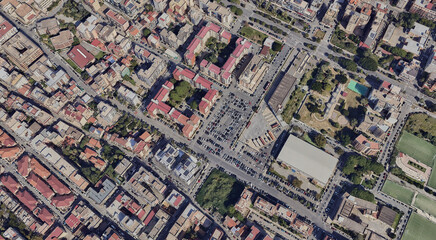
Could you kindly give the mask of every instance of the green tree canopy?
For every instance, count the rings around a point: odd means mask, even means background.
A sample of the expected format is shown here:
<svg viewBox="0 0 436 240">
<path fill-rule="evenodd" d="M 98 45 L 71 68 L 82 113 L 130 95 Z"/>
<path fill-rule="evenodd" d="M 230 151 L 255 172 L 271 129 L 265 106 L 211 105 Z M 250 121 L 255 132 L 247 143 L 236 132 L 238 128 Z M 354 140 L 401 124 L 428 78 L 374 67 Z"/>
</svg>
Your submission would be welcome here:
<svg viewBox="0 0 436 240">
<path fill-rule="evenodd" d="M 373 58 L 369 57 L 364 57 L 359 59 L 359 65 L 363 68 L 370 71 L 376 71 L 378 68 L 378 63 Z"/>
</svg>

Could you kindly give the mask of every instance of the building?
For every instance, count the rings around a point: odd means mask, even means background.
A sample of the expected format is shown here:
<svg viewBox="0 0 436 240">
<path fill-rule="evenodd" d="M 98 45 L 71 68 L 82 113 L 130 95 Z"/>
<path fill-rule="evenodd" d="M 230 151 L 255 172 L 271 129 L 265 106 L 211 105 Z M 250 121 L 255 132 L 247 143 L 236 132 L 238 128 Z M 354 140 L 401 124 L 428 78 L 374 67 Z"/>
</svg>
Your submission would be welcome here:
<svg viewBox="0 0 436 240">
<path fill-rule="evenodd" d="M 345 228 L 361 234 L 367 229 L 368 225 L 369 224 L 364 221 L 359 220 L 364 218 L 370 216 L 377 213 L 377 205 L 371 202 L 352 196 L 347 193 L 345 193 L 342 197 L 340 205 L 336 214 L 334 217 L 333 222 Z"/>
<path fill-rule="evenodd" d="M 301 0 L 291 0 L 287 1 L 282 1 L 282 5 L 288 9 L 294 12 L 303 18 L 309 21 L 313 21 L 315 17 L 318 10 L 314 7 L 310 6 L 309 2 Z"/>
<path fill-rule="evenodd" d="M 389 226 L 393 226 L 394 223 L 397 215 L 398 215 L 398 213 L 392 209 L 386 206 L 382 206 L 378 214 L 377 218 L 381 221 L 385 223 Z"/>
<path fill-rule="evenodd" d="M 424 70 L 429 73 L 431 73 L 436 72 L 436 48 L 430 55 L 426 63 Z"/>
<path fill-rule="evenodd" d="M 410 6 L 409 12 L 418 14 L 420 16 L 429 20 L 436 21 L 436 4 L 434 4 L 434 2 L 427 0 L 415 0 L 411 7 Z"/>
<path fill-rule="evenodd" d="M 192 138 L 199 126 L 200 118 L 193 113 L 189 118 L 176 109 L 172 107 L 165 103 L 169 99 L 169 95 L 170 91 L 174 89 L 174 85 L 168 81 L 163 84 L 161 89 L 159 91 L 151 101 L 146 108 L 148 112 L 152 117 L 156 117 L 160 115 L 170 119 L 175 122 L 181 127 L 181 131 L 183 135 L 188 138 Z M 179 66 L 178 68 L 174 71 L 178 71 Z"/>
<path fill-rule="evenodd" d="M 375 142 L 371 141 L 369 141 L 366 137 L 361 134 L 353 141 L 353 143 L 352 144 L 355 149 L 360 152 L 367 155 L 372 156 L 376 155 L 380 150 L 379 144 Z"/>
<path fill-rule="evenodd" d="M 5 19 L 1 17 L 0 18 L 0 44 L 2 44 L 5 42 L 18 32 L 18 31 L 10 22 Z"/>
<path fill-rule="evenodd" d="M 288 72 L 284 76 L 280 81 L 279 85 L 276 88 L 271 96 L 268 100 L 268 104 L 275 114 L 280 114 L 288 100 L 290 96 L 295 83 L 297 79 Z"/>
<path fill-rule="evenodd" d="M 260 211 L 268 215 L 275 215 L 276 211 L 276 205 L 271 203 L 260 196 L 258 196 L 253 204 L 253 206 L 259 210 Z"/>
<path fill-rule="evenodd" d="M 130 17 L 133 17 L 137 15 L 139 10 L 139 2 L 130 0 L 125 1 L 117 0 L 107 0 L 105 1 L 109 3 L 113 6 L 122 11 L 122 12 Z"/>
<path fill-rule="evenodd" d="M 171 48 L 176 49 L 184 43 L 186 42 L 186 41 L 189 37 L 193 29 L 193 26 L 189 24 L 185 24 L 182 28 L 180 28 L 177 34 L 177 36 L 174 32 L 170 31 L 166 28 L 163 29 L 159 34 L 160 38 L 163 43 L 167 45 Z"/>
<path fill-rule="evenodd" d="M 263 57 L 259 55 L 255 55 L 250 61 L 249 63 L 245 68 L 242 73 L 239 77 L 238 87 L 250 94 L 253 94 L 261 81 L 263 77 L 268 70 L 269 69 L 269 65 L 265 62 Z"/>
<path fill-rule="evenodd" d="M 144 226 L 144 222 L 143 222 L 146 218 L 148 213 L 151 211 L 151 207 L 149 205 L 145 206 L 139 204 L 137 200 L 131 197 L 124 192 L 120 192 L 115 198 L 107 207 L 107 213 L 116 220 L 117 223 L 124 228 L 134 236 L 138 236 L 141 230 Z"/>
<path fill-rule="evenodd" d="M 218 23 L 221 24 L 225 25 L 226 27 L 230 27 L 230 24 L 234 21 L 234 17 L 230 9 L 222 6 L 216 2 L 209 1 L 207 4 L 207 15 L 211 17 Z"/>
<path fill-rule="evenodd" d="M 208 218 L 200 211 L 190 203 L 184 210 L 180 216 L 174 224 L 169 231 L 167 238 L 169 240 L 173 240 L 182 239 L 186 231 L 192 227 L 193 227 L 194 231 L 200 235 L 205 235 L 205 231 L 207 231 L 213 222 Z"/>
<path fill-rule="evenodd" d="M 109 20 L 124 31 L 126 31 L 129 27 L 130 26 L 128 21 L 122 16 L 109 9 L 109 10 L 105 11 L 107 12 L 105 13 Z"/>
<path fill-rule="evenodd" d="M 86 66 L 90 63 L 94 61 L 94 56 L 86 50 L 83 46 L 79 45 L 77 45 L 73 47 L 68 53 L 69 58 L 81 69 L 84 70 Z"/>
<path fill-rule="evenodd" d="M 208 91 L 202 99 L 200 103 L 199 104 L 199 112 L 206 116 L 210 111 L 213 106 L 217 100 L 219 96 L 219 92 L 217 90 L 213 89 L 212 89 Z"/>
<path fill-rule="evenodd" d="M 182 205 L 185 200 L 185 197 L 180 193 L 174 189 L 173 189 L 171 193 L 168 195 L 163 204 L 163 206 L 168 207 L 172 207 L 177 210 Z"/>
<path fill-rule="evenodd" d="M 84 40 L 90 41 L 95 38 L 99 34 L 97 34 L 93 31 L 96 29 L 98 23 L 98 19 L 96 16 L 92 15 L 91 15 L 83 21 L 82 20 L 76 28 L 77 32 L 78 33 L 80 38 Z"/>
<path fill-rule="evenodd" d="M 152 1 L 154 9 L 158 12 L 161 12 L 165 10 L 163 9 L 165 9 L 167 5 L 167 1 L 163 0 L 154 0 Z"/>
<path fill-rule="evenodd" d="M 136 107 L 137 105 L 138 107 L 141 102 L 140 97 L 133 91 L 129 89 L 123 85 L 120 85 L 118 89 L 117 88 L 118 97 L 120 97 L 125 100 L 130 104 L 131 104 Z"/>
<path fill-rule="evenodd" d="M 236 66 L 245 55 L 251 52 L 252 48 L 251 42 L 246 39 L 238 38 L 236 41 L 236 47 L 232 53 L 221 68 L 203 59 L 200 64 L 200 70 L 213 79 L 225 85 L 229 85 L 232 79 L 232 73 Z M 232 37 L 231 33 L 215 24 L 209 22 L 204 26 L 202 27 L 195 37 L 190 43 L 184 55 L 185 62 L 189 65 L 194 66 L 196 62 L 196 55 L 202 51 L 206 46 L 208 39 L 212 37 L 225 44 L 229 44 Z"/>
<path fill-rule="evenodd" d="M 253 192 L 246 188 L 241 194 L 239 201 L 238 201 L 234 207 L 235 207 L 235 210 L 239 211 L 243 216 L 247 215 L 250 209 L 249 209 L 252 203 Z"/>
<path fill-rule="evenodd" d="M 287 165 L 292 169 L 303 174 L 304 175 L 313 180 L 314 183 L 322 186 L 326 185 L 336 168 L 337 163 L 338 159 L 306 142 L 292 135 L 290 135 L 284 145 L 278 156 L 277 161 L 281 162 Z"/>
<path fill-rule="evenodd" d="M 88 207 L 86 203 L 82 201 L 79 201 L 73 208 L 71 212 L 65 220 L 65 225 L 73 232 L 74 232 L 80 227 L 84 227 L 90 230 L 97 229 L 100 224 L 102 220 L 99 216 L 99 214 L 92 209 Z"/>
<path fill-rule="evenodd" d="M 13 36 L 7 41 L 2 45 L 2 49 L 6 54 L 11 61 L 22 70 L 25 71 L 29 68 L 30 65 L 43 55 L 43 51 L 35 44 L 22 33 L 20 32 Z"/>
<path fill-rule="evenodd" d="M 331 3 L 321 22 L 321 24 L 330 28 L 334 27 L 336 23 L 335 22 L 337 18 L 337 16 L 341 7 L 340 0 L 336 0 L 332 3 Z"/>
<path fill-rule="evenodd" d="M 74 40 L 73 35 L 69 30 L 64 30 L 58 33 L 60 34 L 56 36 L 50 38 L 50 40 L 52 43 L 55 50 L 63 49 L 69 47 L 73 44 Z"/>
<path fill-rule="evenodd" d="M 212 88 L 213 83 L 200 75 L 201 74 L 196 74 L 187 68 L 183 69 L 181 67 L 177 66 L 175 70 L 173 72 L 173 77 L 177 80 L 183 80 L 188 82 L 196 88 L 204 89 L 209 90 Z"/>
<path fill-rule="evenodd" d="M 105 202 L 110 195 L 116 190 L 116 185 L 108 178 L 104 178 L 104 180 L 99 180 L 101 181 L 96 184 L 95 188 L 90 188 L 87 193 L 87 196 L 97 203 L 97 204 L 101 204 Z"/>
<path fill-rule="evenodd" d="M 383 82 L 379 89 L 373 88 L 370 93 L 368 97 L 369 105 L 371 108 L 372 112 L 376 114 L 385 120 L 385 125 L 391 126 L 397 122 L 400 109 L 402 104 L 403 104 L 404 100 L 400 94 L 401 88 L 397 86 L 391 84 L 387 82 Z"/>
</svg>

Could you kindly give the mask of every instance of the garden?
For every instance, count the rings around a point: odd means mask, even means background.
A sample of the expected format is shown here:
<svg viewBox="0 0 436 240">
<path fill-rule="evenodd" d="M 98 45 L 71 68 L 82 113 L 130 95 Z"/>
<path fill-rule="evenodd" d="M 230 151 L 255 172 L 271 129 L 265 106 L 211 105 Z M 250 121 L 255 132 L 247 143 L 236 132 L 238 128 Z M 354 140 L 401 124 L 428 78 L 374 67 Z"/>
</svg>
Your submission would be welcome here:
<svg viewBox="0 0 436 240">
<path fill-rule="evenodd" d="M 265 34 L 251 27 L 247 24 L 240 29 L 240 34 L 245 37 L 250 39 L 255 42 L 261 45 L 268 36 Z"/>
<path fill-rule="evenodd" d="M 211 210 L 213 212 L 217 211 L 223 216 L 230 214 L 235 213 L 232 208 L 236 203 L 240 197 L 241 194 L 244 189 L 244 185 L 236 179 L 236 178 L 218 170 L 219 169 L 213 169 L 208 177 L 196 195 L 196 200 L 203 208 Z"/>
</svg>

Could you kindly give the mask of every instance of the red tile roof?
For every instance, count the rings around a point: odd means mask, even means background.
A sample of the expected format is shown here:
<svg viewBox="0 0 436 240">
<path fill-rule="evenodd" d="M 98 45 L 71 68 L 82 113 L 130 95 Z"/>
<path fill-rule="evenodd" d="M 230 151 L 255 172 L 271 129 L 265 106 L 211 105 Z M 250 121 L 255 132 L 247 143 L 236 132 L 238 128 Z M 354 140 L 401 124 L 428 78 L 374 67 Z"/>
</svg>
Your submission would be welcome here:
<svg viewBox="0 0 436 240">
<path fill-rule="evenodd" d="M 51 175 L 51 172 L 42 165 L 41 164 L 37 159 L 33 158 L 31 158 L 30 161 L 30 167 L 32 171 L 40 177 L 44 179 L 45 179 Z"/>
<path fill-rule="evenodd" d="M 49 183 L 51 187 L 52 187 L 55 192 L 61 195 L 68 194 L 71 192 L 69 188 L 60 181 L 56 176 L 52 175 L 47 179 L 47 183 Z"/>
<path fill-rule="evenodd" d="M 15 195 L 21 203 L 31 210 L 32 212 L 36 207 L 38 202 L 37 201 L 29 191 L 24 189 L 19 190 Z"/>
<path fill-rule="evenodd" d="M 107 11 L 106 15 L 110 18 L 115 21 L 121 25 L 124 25 L 127 21 L 120 15 L 111 10 Z"/>
<path fill-rule="evenodd" d="M 45 239 L 46 240 L 58 240 L 58 238 L 64 233 L 64 229 L 63 231 L 59 226 L 55 228 Z"/>
<path fill-rule="evenodd" d="M 147 226 L 153 218 L 155 216 L 156 212 L 156 210 L 154 209 L 151 211 L 150 212 L 146 218 L 143 223 L 144 223 L 145 226 Z"/>
<path fill-rule="evenodd" d="M 1 38 L 14 27 L 6 20 L 4 21 L 0 24 L 0 38 Z"/>
<path fill-rule="evenodd" d="M 17 161 L 17 170 L 19 174 L 25 177 L 28 176 L 29 172 L 29 156 L 26 155 L 22 157 Z"/>
<path fill-rule="evenodd" d="M 46 206 L 45 206 L 41 208 L 37 215 L 38 218 L 42 221 L 48 224 L 48 225 L 52 225 L 54 221 L 54 217 L 53 215 Z"/>
<path fill-rule="evenodd" d="M 200 76 L 198 76 L 195 82 L 198 84 L 199 84 L 203 87 L 209 90 L 211 89 L 212 84 L 213 83 L 204 78 Z"/>
<path fill-rule="evenodd" d="M 77 45 L 72 48 L 68 54 L 69 57 L 77 64 L 79 68 L 84 69 L 86 65 L 94 60 L 94 56 L 86 50 L 83 46 L 79 45 Z"/>
<path fill-rule="evenodd" d="M 10 192 L 14 193 L 18 192 L 17 191 L 21 186 L 15 179 L 15 178 L 10 175 L 4 175 L 0 177 L 0 180 L 2 183 Z"/>
<path fill-rule="evenodd" d="M 56 195 L 58 196 L 53 197 L 52 202 L 52 204 L 58 208 L 63 208 L 71 206 L 71 205 L 75 199 L 75 195 L 71 194 L 66 194 L 68 195 L 60 195 L 62 196 Z"/>
<path fill-rule="evenodd" d="M 32 171 L 27 178 L 27 181 L 41 193 L 45 198 L 50 199 L 54 194 L 53 190 L 40 178 L 35 174 Z"/>
<path fill-rule="evenodd" d="M 71 214 L 65 221 L 65 222 L 67 225 L 68 226 L 73 230 L 80 224 L 80 221 L 75 215 Z"/>
</svg>

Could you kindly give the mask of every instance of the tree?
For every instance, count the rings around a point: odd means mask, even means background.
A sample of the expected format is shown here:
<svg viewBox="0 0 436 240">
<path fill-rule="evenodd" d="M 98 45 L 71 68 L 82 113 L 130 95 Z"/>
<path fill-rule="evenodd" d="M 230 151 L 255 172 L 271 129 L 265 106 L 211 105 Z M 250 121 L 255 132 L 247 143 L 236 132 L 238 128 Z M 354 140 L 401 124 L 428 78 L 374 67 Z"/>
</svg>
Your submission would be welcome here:
<svg viewBox="0 0 436 240">
<path fill-rule="evenodd" d="M 353 157 L 349 157 L 345 163 L 344 167 L 342 171 L 345 175 L 349 175 L 353 173 L 356 170 L 354 169 L 358 162 L 356 158 Z"/>
<path fill-rule="evenodd" d="M 244 13 L 243 12 L 242 9 L 238 8 L 237 8 L 235 12 L 235 15 L 240 16 Z"/>
<path fill-rule="evenodd" d="M 355 43 L 358 44 L 360 43 L 360 41 L 359 37 L 353 34 L 351 34 L 347 37 Z"/>
<path fill-rule="evenodd" d="M 272 46 L 272 50 L 276 52 L 280 51 L 282 47 L 282 44 L 276 41 L 275 41 Z"/>
<path fill-rule="evenodd" d="M 350 178 L 353 183 L 357 185 L 361 183 L 362 180 L 361 177 L 360 178 L 357 174 L 353 173 L 352 175 L 351 173 L 351 178 Z"/>
<path fill-rule="evenodd" d="M 384 168 L 382 164 L 377 162 L 371 162 L 373 163 L 369 164 L 369 170 L 375 172 L 373 173 L 378 175 L 384 171 Z"/>
<path fill-rule="evenodd" d="M 142 32 L 144 37 L 148 37 L 151 33 L 151 32 L 148 28 L 144 28 L 143 31 L 144 32 Z"/>
<path fill-rule="evenodd" d="M 350 195 L 354 196 L 361 199 L 371 202 L 374 202 L 374 196 L 371 192 L 361 189 L 357 187 L 355 187 L 350 193 Z"/>
<path fill-rule="evenodd" d="M 354 127 L 357 126 L 358 122 L 359 121 L 355 118 L 353 118 L 352 120 L 351 118 L 350 125 Z"/>
<path fill-rule="evenodd" d="M 323 87 L 322 84 L 323 83 L 321 83 L 317 81 L 313 83 L 311 87 L 312 89 L 313 90 L 319 92 L 321 92 Z"/>
<path fill-rule="evenodd" d="M 308 102 L 307 107 L 309 111 L 309 112 L 314 113 L 319 113 L 320 111 L 319 106 L 317 104 L 309 103 Z"/>
<path fill-rule="evenodd" d="M 340 57 L 338 63 L 340 66 L 347 70 L 355 72 L 356 70 L 357 72 L 357 64 L 353 61 L 349 59 L 342 57 Z"/>
<path fill-rule="evenodd" d="M 373 58 L 369 57 L 364 57 L 359 59 L 359 66 L 360 66 L 365 69 L 371 71 L 376 71 L 378 68 L 378 63 Z"/>
<path fill-rule="evenodd" d="M 301 188 L 302 182 L 302 181 L 297 178 L 294 178 L 291 183 L 294 187 L 299 188 Z"/>
<path fill-rule="evenodd" d="M 198 105 L 197 100 L 196 102 L 195 100 L 191 102 L 190 107 L 195 110 L 198 109 Z"/>
<path fill-rule="evenodd" d="M 340 142 L 345 146 L 349 145 L 351 142 L 351 138 L 349 134 L 344 131 L 340 131 L 338 135 L 337 136 Z"/>
<path fill-rule="evenodd" d="M 339 74 L 335 76 L 335 78 L 339 83 L 344 84 L 348 81 L 348 79 L 346 75 L 342 74 Z"/>
<path fill-rule="evenodd" d="M 317 134 L 314 138 L 313 140 L 316 145 L 321 148 L 325 148 L 324 147 L 326 143 L 326 138 L 321 134 Z"/>
</svg>

